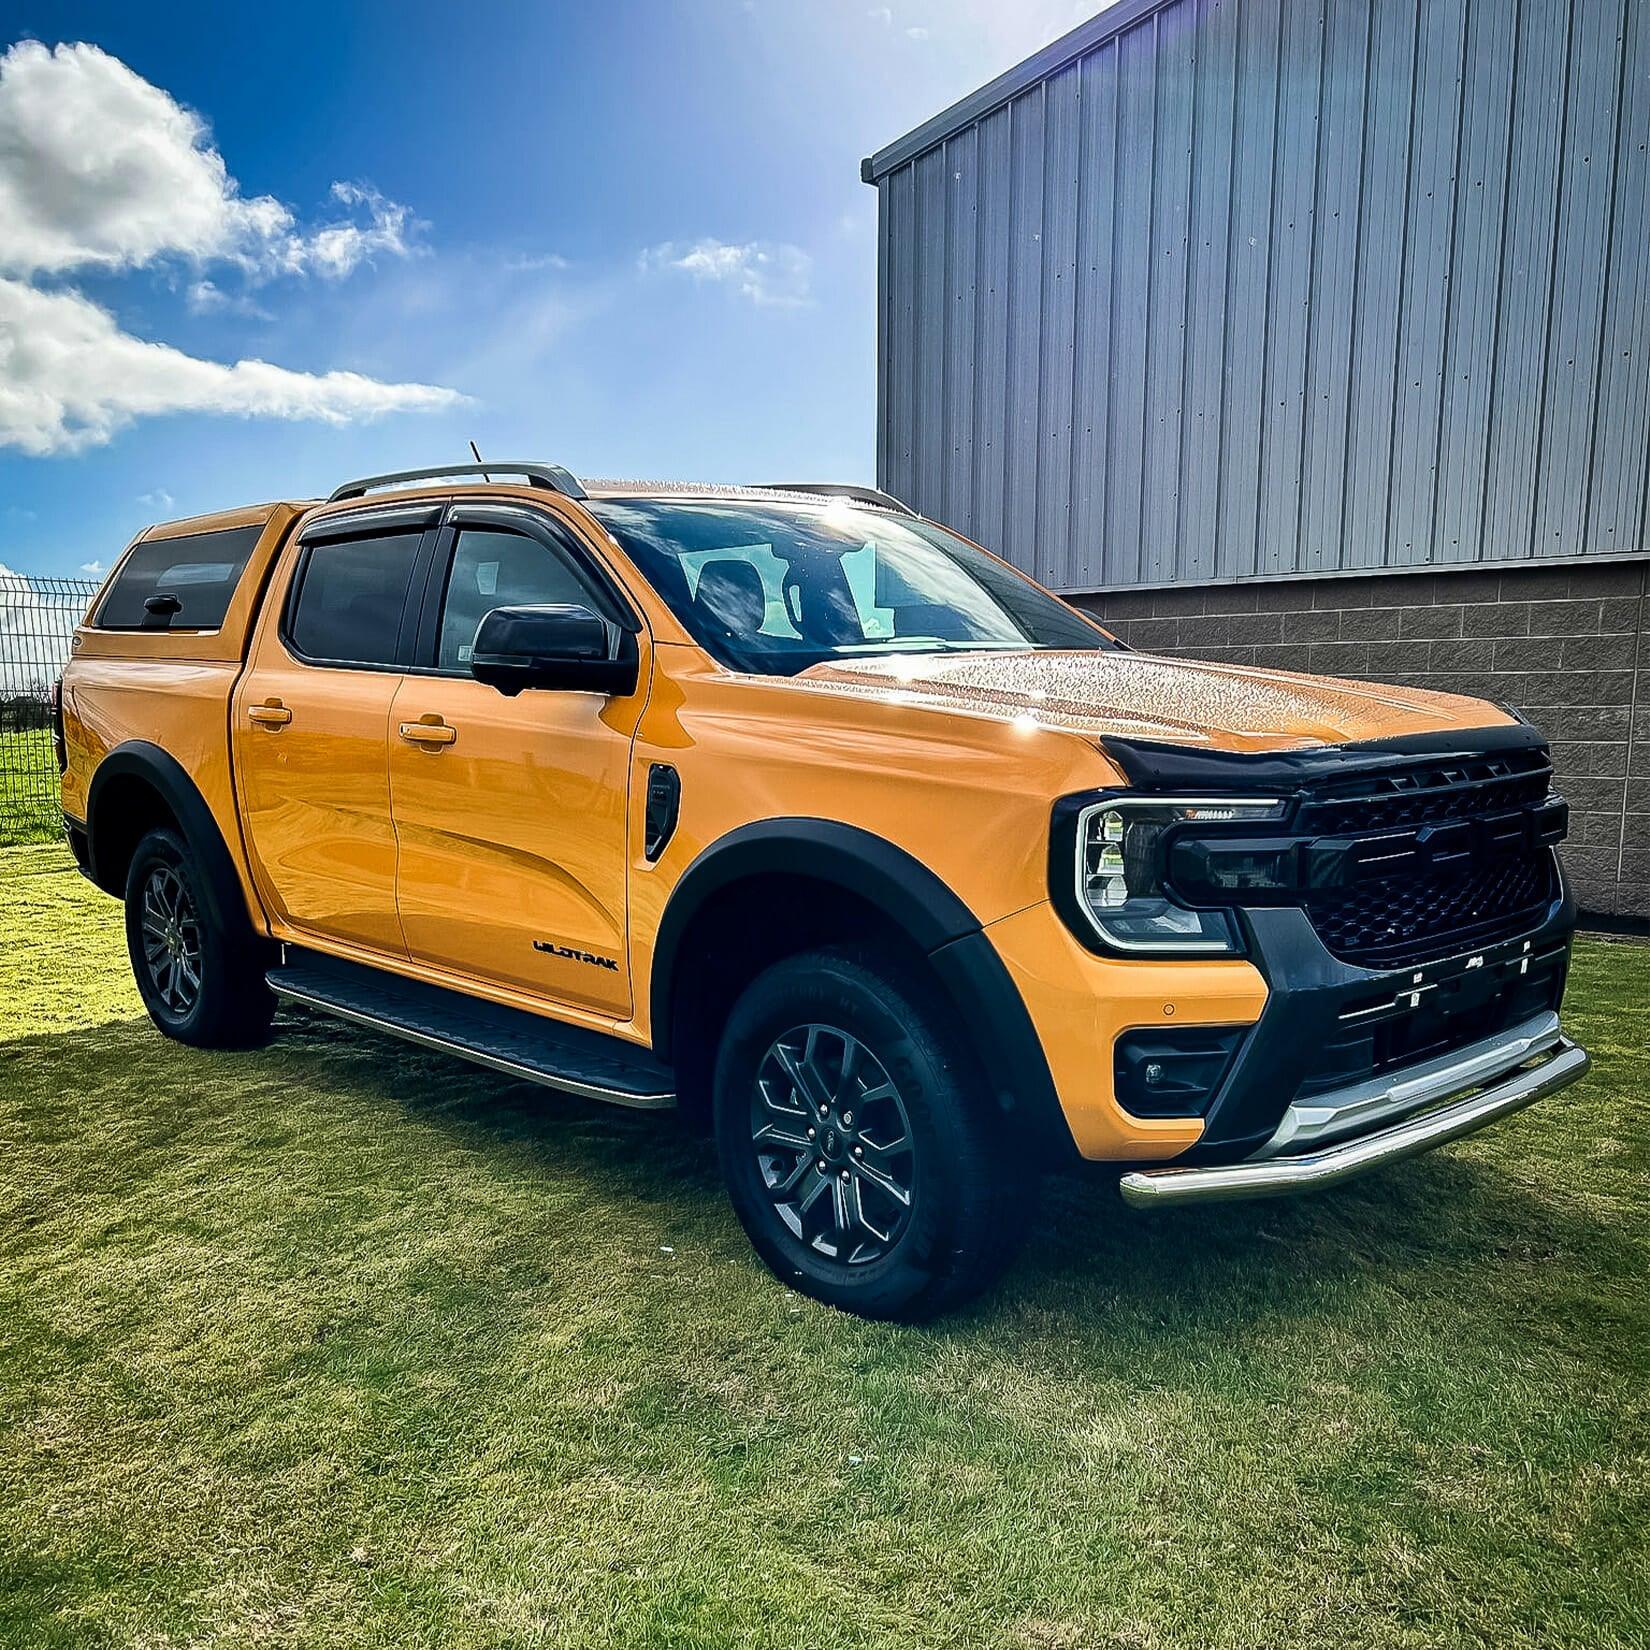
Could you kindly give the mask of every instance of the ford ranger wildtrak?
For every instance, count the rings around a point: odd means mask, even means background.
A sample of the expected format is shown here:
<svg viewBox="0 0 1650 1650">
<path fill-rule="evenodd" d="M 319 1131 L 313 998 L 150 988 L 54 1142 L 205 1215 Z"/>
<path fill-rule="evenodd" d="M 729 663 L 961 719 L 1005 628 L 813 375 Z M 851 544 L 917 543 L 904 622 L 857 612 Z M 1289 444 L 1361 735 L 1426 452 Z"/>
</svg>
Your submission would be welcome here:
<svg viewBox="0 0 1650 1650">
<path fill-rule="evenodd" d="M 932 1315 L 991 1277 L 1023 1233 L 1039 1172 L 1068 1160 L 1118 1165 L 1122 1197 L 1142 1209 L 1318 1188 L 1464 1135 L 1574 1081 L 1588 1064 L 1559 1022 L 1574 916 L 1555 853 L 1567 823 L 1541 736 L 1514 711 L 1451 695 L 1135 653 L 999 559 L 870 488 L 581 484 L 555 465 L 495 464 L 366 478 L 317 501 L 269 504 L 150 528 L 125 551 L 76 634 L 58 700 L 62 795 L 70 843 L 91 880 L 122 900 L 137 986 L 162 1033 L 204 1047 L 264 1038 L 282 999 L 577 1095 L 683 1112 L 713 1129 L 733 1208 L 765 1262 L 796 1288 L 868 1316 Z"/>
</svg>

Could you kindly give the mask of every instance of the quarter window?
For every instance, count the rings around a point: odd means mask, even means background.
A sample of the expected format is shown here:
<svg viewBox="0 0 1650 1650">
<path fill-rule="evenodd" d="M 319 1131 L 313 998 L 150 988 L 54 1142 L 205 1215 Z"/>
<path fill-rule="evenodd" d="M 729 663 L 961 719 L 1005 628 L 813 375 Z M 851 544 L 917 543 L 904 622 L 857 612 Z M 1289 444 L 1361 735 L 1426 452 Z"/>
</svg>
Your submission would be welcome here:
<svg viewBox="0 0 1650 1650">
<path fill-rule="evenodd" d="M 437 667 L 443 671 L 468 673 L 476 631 L 487 612 L 502 606 L 574 604 L 588 605 L 589 598 L 577 575 L 561 556 L 537 540 L 510 532 L 465 528 L 459 532 L 442 610 Z"/>
<path fill-rule="evenodd" d="M 310 546 L 289 627 L 291 643 L 302 656 L 318 662 L 390 666 L 399 662 L 399 640 L 421 536 L 417 531 L 351 540 L 323 542 Z"/>
<path fill-rule="evenodd" d="M 259 525 L 142 542 L 126 558 L 98 610 L 94 625 L 104 629 L 212 630 L 221 627 L 240 578 L 263 530 Z"/>
</svg>

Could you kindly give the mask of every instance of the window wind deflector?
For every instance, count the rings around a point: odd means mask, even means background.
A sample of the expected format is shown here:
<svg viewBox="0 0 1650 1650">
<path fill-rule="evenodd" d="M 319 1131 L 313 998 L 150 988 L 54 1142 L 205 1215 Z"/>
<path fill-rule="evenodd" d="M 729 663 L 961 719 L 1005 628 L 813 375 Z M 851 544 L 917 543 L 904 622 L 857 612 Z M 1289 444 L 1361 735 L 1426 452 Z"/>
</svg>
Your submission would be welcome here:
<svg viewBox="0 0 1650 1650">
<path fill-rule="evenodd" d="M 378 508 L 323 517 L 304 527 L 300 541 L 307 544 L 400 531 L 418 531 L 435 525 L 440 518 L 442 508 L 439 502 L 399 507 Z"/>
</svg>

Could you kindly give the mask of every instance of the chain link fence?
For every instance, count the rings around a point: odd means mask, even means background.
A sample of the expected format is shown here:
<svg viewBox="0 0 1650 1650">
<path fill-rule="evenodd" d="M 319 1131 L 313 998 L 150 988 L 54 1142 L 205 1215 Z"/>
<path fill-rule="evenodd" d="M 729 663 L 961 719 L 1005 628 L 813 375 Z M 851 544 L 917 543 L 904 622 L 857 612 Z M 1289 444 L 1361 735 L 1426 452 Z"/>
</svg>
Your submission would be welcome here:
<svg viewBox="0 0 1650 1650">
<path fill-rule="evenodd" d="M 60 832 L 58 773 L 51 735 L 51 690 L 68 657 L 72 635 L 98 586 L 96 580 L 33 577 L 0 571 L 0 846 L 51 839 Z"/>
</svg>

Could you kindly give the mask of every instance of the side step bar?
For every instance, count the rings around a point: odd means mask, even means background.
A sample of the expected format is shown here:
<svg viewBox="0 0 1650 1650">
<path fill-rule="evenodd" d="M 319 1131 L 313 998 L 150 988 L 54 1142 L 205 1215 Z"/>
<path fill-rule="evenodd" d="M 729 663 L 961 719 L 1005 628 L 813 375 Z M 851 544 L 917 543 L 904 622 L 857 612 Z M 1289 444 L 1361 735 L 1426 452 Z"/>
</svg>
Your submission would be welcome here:
<svg viewBox="0 0 1650 1650">
<path fill-rule="evenodd" d="M 284 946 L 282 965 L 267 972 L 268 983 L 279 998 L 442 1052 L 453 1054 L 509 1076 L 586 1098 L 646 1109 L 663 1109 L 676 1104 L 672 1073 L 645 1049 L 616 1038 L 320 954 Z"/>
</svg>

